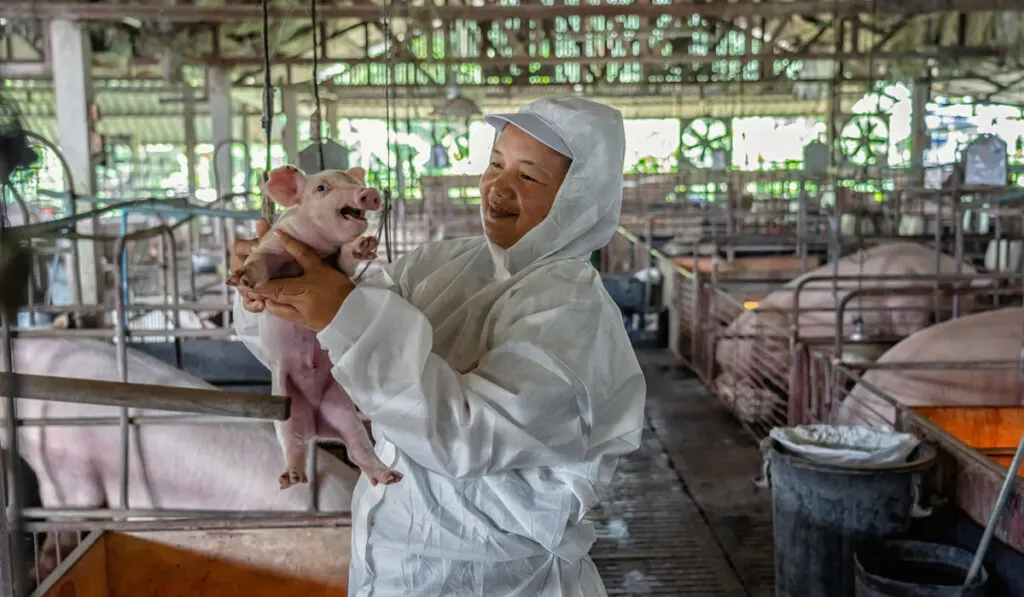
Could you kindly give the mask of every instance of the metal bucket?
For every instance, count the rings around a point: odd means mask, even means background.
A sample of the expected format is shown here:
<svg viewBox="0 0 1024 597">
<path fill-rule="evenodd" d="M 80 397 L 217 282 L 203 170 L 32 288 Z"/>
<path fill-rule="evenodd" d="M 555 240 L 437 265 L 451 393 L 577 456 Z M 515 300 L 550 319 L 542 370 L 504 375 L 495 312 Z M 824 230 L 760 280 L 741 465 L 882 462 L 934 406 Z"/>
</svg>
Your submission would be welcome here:
<svg viewBox="0 0 1024 597">
<path fill-rule="evenodd" d="M 988 574 L 984 567 L 967 588 L 962 586 L 972 562 L 973 554 L 957 547 L 936 543 L 894 540 L 881 542 L 871 542 L 861 545 L 855 556 L 855 597 L 983 597 L 988 589 Z"/>
<path fill-rule="evenodd" d="M 791 454 L 775 441 L 770 441 L 768 452 L 772 496 L 776 589 L 776 597 L 807 597 L 811 596 L 854 597 L 854 554 L 859 542 L 906 532 L 909 528 L 921 475 L 933 466 L 936 455 L 935 447 L 924 443 L 917 447 L 906 462 L 896 464 L 843 466 L 822 464 Z"/>
</svg>

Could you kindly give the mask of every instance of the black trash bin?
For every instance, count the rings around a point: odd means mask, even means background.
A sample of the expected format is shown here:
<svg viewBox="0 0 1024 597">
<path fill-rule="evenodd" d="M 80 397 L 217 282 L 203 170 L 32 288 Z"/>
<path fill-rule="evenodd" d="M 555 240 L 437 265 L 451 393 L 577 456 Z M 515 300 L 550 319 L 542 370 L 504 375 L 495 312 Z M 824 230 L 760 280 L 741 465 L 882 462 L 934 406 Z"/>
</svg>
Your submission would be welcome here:
<svg viewBox="0 0 1024 597">
<path fill-rule="evenodd" d="M 909 530 L 913 505 L 913 483 L 935 464 L 936 450 L 932 445 L 920 444 L 905 462 L 881 465 L 838 465 L 818 463 L 793 453 L 771 438 L 768 451 L 772 496 L 776 597 L 854 597 L 855 550 L 862 541 L 883 538 Z"/>
</svg>

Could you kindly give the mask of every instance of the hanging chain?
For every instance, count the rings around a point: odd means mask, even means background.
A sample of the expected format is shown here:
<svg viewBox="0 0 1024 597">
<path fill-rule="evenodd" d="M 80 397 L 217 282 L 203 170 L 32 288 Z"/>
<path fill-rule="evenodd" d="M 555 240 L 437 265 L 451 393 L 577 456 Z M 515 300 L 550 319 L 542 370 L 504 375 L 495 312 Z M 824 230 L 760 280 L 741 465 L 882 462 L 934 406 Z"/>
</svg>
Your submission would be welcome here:
<svg viewBox="0 0 1024 597">
<path fill-rule="evenodd" d="M 319 171 L 325 170 L 325 164 L 323 152 L 323 144 L 321 140 L 321 103 L 319 91 L 318 48 L 319 47 L 318 38 L 317 0 L 311 0 L 311 21 L 313 41 L 313 54 L 312 81 L 315 104 L 314 112 L 310 122 L 311 126 L 311 133 L 312 141 L 316 143 L 319 169 Z"/>
<path fill-rule="evenodd" d="M 391 37 L 390 0 L 386 0 L 384 7 L 385 27 L 387 44 L 385 53 L 387 74 L 385 89 L 386 154 L 387 185 L 384 191 L 384 203 L 382 217 L 385 249 L 388 262 L 392 262 L 391 232 L 392 204 L 392 189 L 393 171 L 391 159 L 392 129 L 395 125 L 395 120 L 392 111 L 392 96 L 394 92 L 394 65 L 391 59 L 390 41 Z"/>
<path fill-rule="evenodd" d="M 394 86 L 393 82 L 394 76 L 393 65 L 391 61 L 391 21 L 390 16 L 391 0 L 385 0 L 383 7 L 384 11 L 382 27 L 384 38 L 384 54 L 386 65 L 385 104 L 386 144 L 385 151 L 386 155 L 385 160 L 386 182 L 383 186 L 382 192 L 383 205 L 376 235 L 378 246 L 383 238 L 388 263 L 392 262 L 393 257 L 391 243 L 390 223 L 392 215 L 392 201 L 391 180 L 393 175 L 391 160 L 391 130 L 393 123 L 391 108 L 391 100 Z M 358 282 L 365 273 L 371 262 L 367 262 L 355 277 L 354 281 Z"/>
<path fill-rule="evenodd" d="M 272 166 L 271 148 L 272 144 L 272 121 L 274 102 L 274 92 L 271 82 L 271 72 L 269 34 L 269 15 L 268 0 L 262 0 L 262 28 L 264 59 L 264 102 L 262 118 L 262 125 L 265 136 L 266 149 L 265 170 L 263 174 L 263 183 L 267 182 Z M 262 200 L 262 217 L 272 224 L 274 219 L 275 205 L 264 189 Z"/>
<path fill-rule="evenodd" d="M 828 177 L 832 179 L 834 202 L 834 214 L 830 239 L 829 243 L 832 248 L 830 252 L 833 260 L 833 276 L 831 286 L 833 307 L 838 306 L 839 281 L 838 281 L 840 256 L 842 251 L 841 236 L 840 176 L 838 170 L 835 166 L 839 145 L 837 137 L 841 136 L 841 128 L 836 127 L 837 111 L 841 109 L 841 103 L 836 100 L 841 88 L 843 65 L 839 57 L 843 49 L 846 26 L 839 13 L 839 0 L 833 0 L 833 16 L 835 36 L 833 45 L 835 52 L 833 59 L 833 77 L 829 97 L 830 102 L 829 117 L 830 144 L 829 151 L 831 168 Z"/>
</svg>

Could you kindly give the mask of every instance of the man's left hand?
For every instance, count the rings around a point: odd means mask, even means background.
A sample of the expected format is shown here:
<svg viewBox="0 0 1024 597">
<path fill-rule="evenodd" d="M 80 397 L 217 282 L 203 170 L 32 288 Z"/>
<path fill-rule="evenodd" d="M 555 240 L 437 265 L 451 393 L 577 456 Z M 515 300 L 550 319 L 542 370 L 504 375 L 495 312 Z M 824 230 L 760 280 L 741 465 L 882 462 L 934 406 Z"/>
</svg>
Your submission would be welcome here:
<svg viewBox="0 0 1024 597">
<path fill-rule="evenodd" d="M 303 269 L 303 276 L 272 280 L 253 288 L 253 294 L 264 299 L 267 312 L 299 324 L 315 332 L 320 332 L 332 321 L 349 293 L 356 287 L 347 276 L 325 264 L 312 248 L 280 231 L 273 231 L 287 251 L 296 259 Z"/>
</svg>

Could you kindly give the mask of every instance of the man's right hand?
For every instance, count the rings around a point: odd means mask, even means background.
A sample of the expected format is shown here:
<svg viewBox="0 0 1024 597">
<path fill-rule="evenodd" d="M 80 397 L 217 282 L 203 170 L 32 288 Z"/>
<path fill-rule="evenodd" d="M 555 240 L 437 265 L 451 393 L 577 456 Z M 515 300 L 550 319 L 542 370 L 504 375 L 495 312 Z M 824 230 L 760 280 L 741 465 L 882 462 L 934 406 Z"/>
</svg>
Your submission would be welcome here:
<svg viewBox="0 0 1024 597">
<path fill-rule="evenodd" d="M 249 254 L 255 249 L 261 239 L 270 229 L 270 223 L 265 219 L 260 219 L 256 224 L 257 239 L 236 239 L 232 248 L 230 259 L 230 271 L 226 275 L 241 268 Z M 248 311 L 255 313 L 262 312 L 265 308 L 264 300 L 254 296 L 248 289 L 237 288 L 241 295 L 243 307 Z"/>
</svg>

